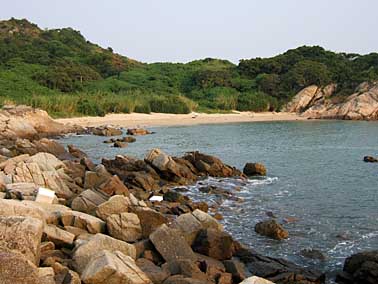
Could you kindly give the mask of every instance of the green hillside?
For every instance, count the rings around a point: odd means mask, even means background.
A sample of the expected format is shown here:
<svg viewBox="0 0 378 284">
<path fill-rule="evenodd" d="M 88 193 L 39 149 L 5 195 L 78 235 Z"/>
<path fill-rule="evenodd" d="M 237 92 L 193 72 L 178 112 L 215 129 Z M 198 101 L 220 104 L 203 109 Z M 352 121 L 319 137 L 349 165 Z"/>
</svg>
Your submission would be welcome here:
<svg viewBox="0 0 378 284">
<path fill-rule="evenodd" d="M 109 112 L 154 112 L 187 113 L 193 110 L 211 112 L 215 111 L 246 110 L 258 111 L 277 110 L 302 88 L 312 84 L 324 85 L 333 82 L 338 84 L 337 98 L 342 100 L 345 96 L 350 95 L 358 84 L 364 81 L 378 80 L 378 54 L 374 53 L 362 56 L 356 54 L 334 53 L 317 46 L 313 47 L 303 46 L 272 58 L 243 60 L 237 65 L 225 60 L 207 58 L 184 64 L 178 63 L 163 63 L 145 64 L 114 53 L 111 48 L 103 48 L 86 40 L 79 32 L 70 28 L 43 30 L 26 20 L 11 19 L 7 21 L 0 21 L 0 104 L 16 103 L 30 105 L 44 109 L 56 116 L 91 115 L 103 115 Z"/>
</svg>

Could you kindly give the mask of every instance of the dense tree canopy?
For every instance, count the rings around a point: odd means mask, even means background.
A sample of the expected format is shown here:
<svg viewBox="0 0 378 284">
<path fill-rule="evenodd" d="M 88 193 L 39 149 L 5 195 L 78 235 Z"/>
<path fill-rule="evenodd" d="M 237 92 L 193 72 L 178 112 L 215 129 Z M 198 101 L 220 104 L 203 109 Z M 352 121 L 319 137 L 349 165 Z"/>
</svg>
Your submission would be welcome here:
<svg viewBox="0 0 378 284">
<path fill-rule="evenodd" d="M 378 80 L 378 53 L 373 53 L 362 56 L 357 54 L 335 53 L 318 46 L 302 46 L 271 58 L 242 59 L 237 66 L 226 60 L 208 58 L 187 63 L 164 63 L 144 64 L 114 53 L 112 48 L 103 48 L 86 40 L 81 33 L 70 28 L 43 30 L 26 20 L 12 20 L 0 22 L 0 104 L 9 103 L 24 103 L 43 108 L 57 115 L 102 115 L 108 112 L 162 112 L 187 113 L 193 110 L 210 111 L 250 110 L 254 111 L 277 110 L 297 92 L 306 86 L 314 84 L 321 86 L 336 82 L 338 86 L 337 92 L 340 97 L 352 94 L 357 85 L 364 81 Z"/>
</svg>

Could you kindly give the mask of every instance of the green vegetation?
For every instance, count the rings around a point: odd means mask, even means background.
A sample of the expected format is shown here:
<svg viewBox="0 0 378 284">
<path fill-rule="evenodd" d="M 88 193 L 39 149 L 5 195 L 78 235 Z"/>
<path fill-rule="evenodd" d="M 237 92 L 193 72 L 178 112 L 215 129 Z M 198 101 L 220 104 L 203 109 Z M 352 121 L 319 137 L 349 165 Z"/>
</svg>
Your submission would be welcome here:
<svg viewBox="0 0 378 284">
<path fill-rule="evenodd" d="M 356 54 L 335 53 L 316 46 L 312 47 L 303 46 L 271 58 L 259 58 L 243 60 L 237 65 L 225 60 L 207 58 L 184 64 L 163 63 L 145 64 L 114 53 L 111 48 L 105 49 L 87 41 L 79 32 L 69 28 L 49 30 L 42 30 L 26 20 L 12 20 L 0 22 L 0 105 L 12 103 L 32 105 L 46 110 L 55 116 L 92 115 L 103 115 L 110 112 L 143 112 L 188 113 L 193 110 L 211 112 L 228 112 L 232 110 L 249 111 L 277 110 L 302 88 L 312 84 L 323 86 L 332 82 L 338 84 L 338 98 L 342 98 L 353 93 L 356 86 L 363 81 L 378 80 L 378 53 L 373 53 L 363 56 Z"/>
</svg>

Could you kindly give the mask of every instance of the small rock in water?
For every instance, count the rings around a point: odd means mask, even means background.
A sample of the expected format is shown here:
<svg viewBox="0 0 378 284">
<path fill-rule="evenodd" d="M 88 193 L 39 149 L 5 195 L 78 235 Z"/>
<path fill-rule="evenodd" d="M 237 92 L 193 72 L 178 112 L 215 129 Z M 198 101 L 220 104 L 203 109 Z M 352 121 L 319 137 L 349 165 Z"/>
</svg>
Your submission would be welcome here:
<svg viewBox="0 0 378 284">
<path fill-rule="evenodd" d="M 278 240 L 286 239 L 289 235 L 287 231 L 274 219 L 264 221 L 260 222 L 255 225 L 255 230 L 258 234 L 272 238 Z"/>
<path fill-rule="evenodd" d="M 219 213 L 216 213 L 216 215 L 215 213 L 213 217 L 217 220 L 223 220 L 223 216 Z"/>
<path fill-rule="evenodd" d="M 263 164 L 259 163 L 247 163 L 244 168 L 243 171 L 244 174 L 248 176 L 265 176 L 267 172 L 266 168 Z"/>
<path fill-rule="evenodd" d="M 326 255 L 322 252 L 318 250 L 310 248 L 311 249 L 305 249 L 301 250 L 300 254 L 303 256 L 307 258 L 320 260 L 322 261 L 326 260 Z"/>
<path fill-rule="evenodd" d="M 267 211 L 266 214 L 267 216 L 273 218 L 277 218 L 277 216 L 271 211 Z"/>
<path fill-rule="evenodd" d="M 128 146 L 128 143 L 124 142 L 116 141 L 113 146 L 117 148 L 124 148 Z"/>
<path fill-rule="evenodd" d="M 378 162 L 378 158 L 370 156 L 366 156 L 363 158 L 364 162 L 376 163 Z"/>
<path fill-rule="evenodd" d="M 283 220 L 284 223 L 294 223 L 300 220 L 298 219 L 300 218 L 292 217 L 285 217 Z"/>
</svg>

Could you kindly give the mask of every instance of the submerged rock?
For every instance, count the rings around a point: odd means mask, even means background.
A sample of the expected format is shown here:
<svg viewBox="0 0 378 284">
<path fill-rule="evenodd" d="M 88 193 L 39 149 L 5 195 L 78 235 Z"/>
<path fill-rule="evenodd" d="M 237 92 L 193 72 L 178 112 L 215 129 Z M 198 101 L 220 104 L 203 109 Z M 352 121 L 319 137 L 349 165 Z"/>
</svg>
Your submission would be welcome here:
<svg viewBox="0 0 378 284">
<path fill-rule="evenodd" d="M 287 231 L 274 219 L 270 219 L 270 220 L 260 222 L 255 225 L 255 230 L 258 234 L 272 238 L 278 240 L 286 239 L 289 235 Z"/>
<path fill-rule="evenodd" d="M 127 129 L 127 134 L 130 135 L 146 135 L 151 134 L 153 133 L 145 129 L 139 128 L 133 128 L 131 129 Z"/>
<path fill-rule="evenodd" d="M 364 162 L 377 163 L 378 163 L 378 158 L 370 156 L 365 156 L 363 159 Z"/>
<path fill-rule="evenodd" d="M 266 168 L 263 164 L 259 163 L 247 163 L 244 168 L 243 171 L 244 174 L 248 176 L 265 176 L 267 172 Z"/>
<path fill-rule="evenodd" d="M 300 251 L 301 255 L 307 258 L 320 260 L 322 261 L 326 260 L 327 257 L 326 256 L 324 253 L 318 250 L 310 248 L 311 249 L 304 249 Z"/>
</svg>

